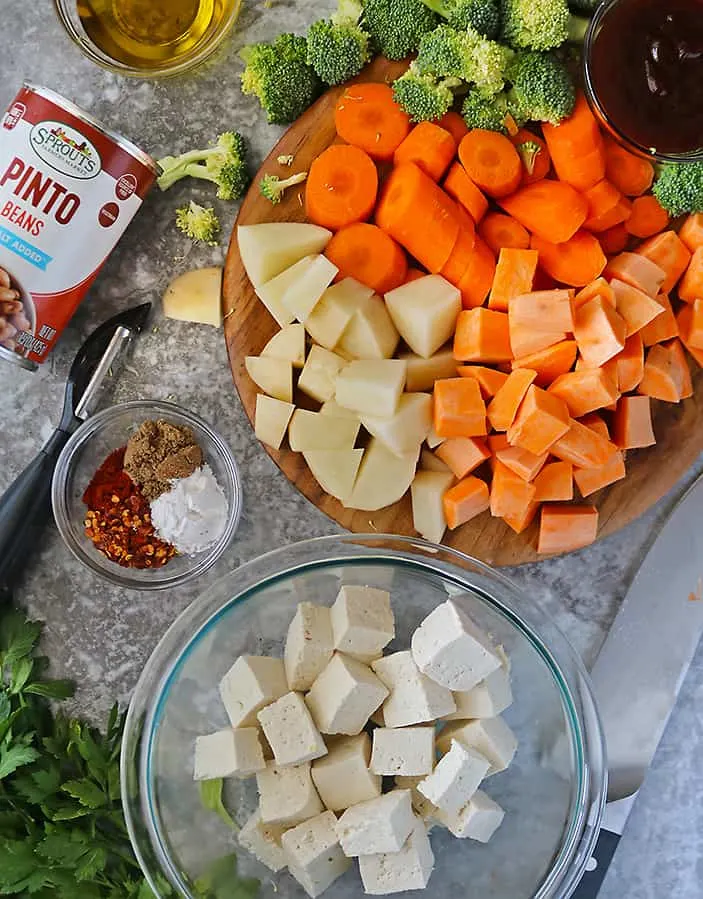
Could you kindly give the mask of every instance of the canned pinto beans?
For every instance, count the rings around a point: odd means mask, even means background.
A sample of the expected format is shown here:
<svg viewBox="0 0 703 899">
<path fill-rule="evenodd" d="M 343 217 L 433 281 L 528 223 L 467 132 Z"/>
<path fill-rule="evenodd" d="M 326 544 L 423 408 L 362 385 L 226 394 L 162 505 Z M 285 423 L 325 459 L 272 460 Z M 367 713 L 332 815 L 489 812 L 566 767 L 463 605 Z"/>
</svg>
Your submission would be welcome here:
<svg viewBox="0 0 703 899">
<path fill-rule="evenodd" d="M 33 371 L 44 361 L 142 202 L 159 172 L 156 163 L 144 152 L 53 91 L 26 83 L 4 116 L 0 130 L 0 356 Z"/>
</svg>

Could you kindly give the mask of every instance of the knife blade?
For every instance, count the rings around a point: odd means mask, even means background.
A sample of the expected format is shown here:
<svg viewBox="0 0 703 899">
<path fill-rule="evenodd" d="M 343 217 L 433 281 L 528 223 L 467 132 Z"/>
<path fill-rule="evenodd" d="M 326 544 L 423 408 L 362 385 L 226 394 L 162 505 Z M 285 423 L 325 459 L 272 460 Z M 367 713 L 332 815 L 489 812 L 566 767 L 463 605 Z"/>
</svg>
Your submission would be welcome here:
<svg viewBox="0 0 703 899">
<path fill-rule="evenodd" d="M 703 534 L 700 525 L 703 502 L 703 477 L 702 473 L 675 504 L 645 555 L 592 669 L 591 676 L 605 734 L 608 764 L 608 799 L 597 845 L 584 876 L 573 895 L 577 899 L 595 899 L 676 701 L 679 691 L 703 633 Z"/>
</svg>

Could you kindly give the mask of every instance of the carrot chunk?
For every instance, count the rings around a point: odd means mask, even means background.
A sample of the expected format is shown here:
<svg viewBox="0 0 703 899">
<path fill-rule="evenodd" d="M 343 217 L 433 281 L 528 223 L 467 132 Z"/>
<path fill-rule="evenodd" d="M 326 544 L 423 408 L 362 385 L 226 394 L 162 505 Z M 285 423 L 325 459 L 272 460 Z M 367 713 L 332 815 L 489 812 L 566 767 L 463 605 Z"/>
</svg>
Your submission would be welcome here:
<svg viewBox="0 0 703 899">
<path fill-rule="evenodd" d="M 306 217 L 310 222 L 334 230 L 369 218 L 375 205 L 378 188 L 378 174 L 372 159 L 360 148 L 340 144 L 336 144 L 327 148 L 312 162 L 305 186 L 305 203 Z"/>
<path fill-rule="evenodd" d="M 585 498 L 602 488 L 625 478 L 626 474 L 624 455 L 622 451 L 616 450 L 610 457 L 603 466 L 597 468 L 583 469 L 578 468 L 574 469 L 573 477 L 581 494 Z"/>
<path fill-rule="evenodd" d="M 435 381 L 434 389 L 434 426 L 438 437 L 483 436 L 487 433 L 486 420 L 486 408 L 477 382 L 472 379 L 454 378 Z"/>
<path fill-rule="evenodd" d="M 556 344 L 534 353 L 514 359 L 511 364 L 512 369 L 522 368 L 533 369 L 536 373 L 535 383 L 541 387 L 547 387 L 559 376 L 570 371 L 576 359 L 577 351 L 577 343 L 573 340 L 562 340 Z"/>
<path fill-rule="evenodd" d="M 475 247 L 476 237 L 474 226 L 470 216 L 462 210 L 456 210 L 462 213 L 460 228 L 456 242 L 447 261 L 439 273 L 452 284 L 457 286 L 471 265 Z"/>
<path fill-rule="evenodd" d="M 442 118 L 438 120 L 436 124 L 447 131 L 451 134 L 457 147 L 464 136 L 468 133 L 469 129 L 461 115 L 454 111 L 448 111 Z"/>
<path fill-rule="evenodd" d="M 563 553 L 579 549 L 589 545 L 595 541 L 598 527 L 598 510 L 593 506 L 546 504 L 542 505 L 537 552 L 541 554 Z"/>
<path fill-rule="evenodd" d="M 609 261 L 605 271 L 605 277 L 609 279 L 616 278 L 642 291 L 651 297 L 655 297 L 661 290 L 661 286 L 666 276 L 665 271 L 645 256 L 637 253 L 623 252 Z"/>
<path fill-rule="evenodd" d="M 569 430 L 570 419 L 567 407 L 563 400 L 531 384 L 514 420 L 507 433 L 509 444 L 528 450 L 538 456 L 546 452 Z"/>
<path fill-rule="evenodd" d="M 494 396 L 487 408 L 487 415 L 492 428 L 496 431 L 507 431 L 516 416 L 519 407 L 528 389 L 536 377 L 536 372 L 522 368 L 513 370 Z"/>
<path fill-rule="evenodd" d="M 522 175 L 522 165 L 520 157 L 508 138 L 496 132 L 473 128 L 462 140 L 458 149 L 459 158 L 468 175 L 477 186 L 491 197 L 504 197 L 514 192 L 520 183 Z"/>
<path fill-rule="evenodd" d="M 566 501 L 573 499 L 573 467 L 571 463 L 558 460 L 546 464 L 537 475 L 533 481 L 536 489 L 535 500 L 539 502 Z"/>
<path fill-rule="evenodd" d="M 409 117 L 394 100 L 392 88 L 385 84 L 368 82 L 352 84 L 346 87 L 335 108 L 335 125 L 337 133 L 346 143 L 360 148 L 375 160 L 391 160 L 396 149 L 407 136 L 411 127 Z"/>
<path fill-rule="evenodd" d="M 691 215 L 683 222 L 678 235 L 687 248 L 692 253 L 703 246 L 703 213 L 696 213 Z"/>
<path fill-rule="evenodd" d="M 482 219 L 478 229 L 480 235 L 493 252 L 497 256 L 503 248 L 528 249 L 530 244 L 530 236 L 527 230 L 518 222 L 507 214 L 496 212 L 489 212 Z"/>
<path fill-rule="evenodd" d="M 607 260 L 597 237 L 586 231 L 581 230 L 576 232 L 569 240 L 556 244 L 533 235 L 530 246 L 539 253 L 539 264 L 552 278 L 561 283 L 576 287 L 584 286 L 598 277 L 605 268 Z"/>
<path fill-rule="evenodd" d="M 330 240 L 325 249 L 325 256 L 339 268 L 338 279 L 352 277 L 381 295 L 405 283 L 407 272 L 407 260 L 403 251 L 393 239 L 375 225 L 363 222 L 349 225 L 337 231 Z"/>
<path fill-rule="evenodd" d="M 479 188 L 473 183 L 460 163 L 454 162 L 450 167 L 443 185 L 447 193 L 460 204 L 472 217 L 476 225 L 480 222 L 488 209 L 488 201 Z"/>
<path fill-rule="evenodd" d="M 533 484 L 517 475 L 498 459 L 495 464 L 490 494 L 490 507 L 491 515 L 495 517 L 510 517 L 523 515 L 526 504 L 533 502 L 536 490 Z"/>
<path fill-rule="evenodd" d="M 636 252 L 644 256 L 654 263 L 665 272 L 665 278 L 660 287 L 661 292 L 668 293 L 673 289 L 686 270 L 691 258 L 691 253 L 675 231 L 669 230 L 650 238 L 638 247 Z"/>
<path fill-rule="evenodd" d="M 634 334 L 658 316 L 662 314 L 663 308 L 654 298 L 640 290 L 614 277 L 610 283 L 616 298 L 616 310 L 626 323 L 626 330 L 627 336 Z"/>
<path fill-rule="evenodd" d="M 512 298 L 531 292 L 538 261 L 538 251 L 529 249 L 504 248 L 500 250 L 489 297 L 489 308 L 507 312 L 509 302 Z"/>
<path fill-rule="evenodd" d="M 602 249 L 607 256 L 613 256 L 624 251 L 630 239 L 623 220 L 623 222 L 615 225 L 598 234 Z"/>
<path fill-rule="evenodd" d="M 688 266 L 678 286 L 678 294 L 680 299 L 686 302 L 692 303 L 696 298 L 703 298 L 703 247 L 694 250 Z"/>
<path fill-rule="evenodd" d="M 587 217 L 588 205 L 584 197 L 568 184 L 562 182 L 545 179 L 524 187 L 509 196 L 502 197 L 498 202 L 501 207 L 533 234 L 545 240 L 555 243 L 561 243 L 571 238 L 583 224 Z"/>
<path fill-rule="evenodd" d="M 617 189 L 626 196 L 634 197 L 642 195 L 651 187 L 654 176 L 654 168 L 650 162 L 630 152 L 614 141 L 605 139 L 606 176 Z"/>
<path fill-rule="evenodd" d="M 473 378 L 478 382 L 484 399 L 489 399 L 494 396 L 507 380 L 508 374 L 492 368 L 476 365 L 465 365 L 457 367 L 457 373 L 462 377 Z"/>
<path fill-rule="evenodd" d="M 664 311 L 660 315 L 656 317 L 640 331 L 644 345 L 647 347 L 673 338 L 678 336 L 678 326 L 669 298 L 665 293 L 661 293 L 655 299 L 662 307 Z"/>
<path fill-rule="evenodd" d="M 458 479 L 462 479 L 482 464 L 492 454 L 483 441 L 474 438 L 462 437 L 453 437 L 445 440 L 435 451 L 435 455 L 444 462 Z"/>
<path fill-rule="evenodd" d="M 473 252 L 462 277 L 457 286 L 462 294 L 462 304 L 465 309 L 470 309 L 482 305 L 489 293 L 493 280 L 496 265 L 494 255 L 482 239 L 476 236 Z"/>
<path fill-rule="evenodd" d="M 614 221 L 610 221 L 622 198 L 622 194 L 607 179 L 603 179 L 583 193 L 588 203 L 588 216 L 583 227 L 592 231 L 602 231 L 611 226 L 619 223 L 623 218 L 614 217 Z"/>
<path fill-rule="evenodd" d="M 669 225 L 669 216 L 653 195 L 648 194 L 637 198 L 633 200 L 630 215 L 625 222 L 628 233 L 640 238 L 648 238 L 664 230 Z"/>
<path fill-rule="evenodd" d="M 448 489 L 443 498 L 443 505 L 448 527 L 453 529 L 473 518 L 489 508 L 489 492 L 488 485 L 477 477 L 470 475 Z"/>
<path fill-rule="evenodd" d="M 458 315 L 454 341 L 454 356 L 458 361 L 473 362 L 498 363 L 510 361 L 513 355 L 510 346 L 510 338 L 507 314 L 480 307 L 463 311 Z"/>
<path fill-rule="evenodd" d="M 554 443 L 550 450 L 553 455 L 563 461 L 571 462 L 575 466 L 581 468 L 598 468 L 605 464 L 615 448 L 611 442 L 593 429 L 588 427 L 573 418 L 569 424 L 567 432 Z"/>
<path fill-rule="evenodd" d="M 599 367 L 619 353 L 625 345 L 627 327 L 626 323 L 616 310 L 599 295 L 590 300 L 577 310 L 575 317 L 574 334 L 580 353 L 590 367 Z"/>
<path fill-rule="evenodd" d="M 630 449 L 651 446 L 656 442 L 652 427 L 650 398 L 646 396 L 622 396 L 619 401 L 613 416 L 613 425 L 612 438 L 615 445 L 622 449 Z"/>
<path fill-rule="evenodd" d="M 602 368 L 584 369 L 562 375 L 555 380 L 547 390 L 564 400 L 572 417 L 578 418 L 591 412 L 609 405 L 616 401 L 619 395 L 616 384 L 606 371 Z"/>
<path fill-rule="evenodd" d="M 435 181 L 439 181 L 453 161 L 456 151 L 456 144 L 454 139 L 448 131 L 438 125 L 428 121 L 423 121 L 416 125 L 394 151 L 393 160 L 395 165 L 407 162 L 413 162 L 431 178 Z"/>
</svg>

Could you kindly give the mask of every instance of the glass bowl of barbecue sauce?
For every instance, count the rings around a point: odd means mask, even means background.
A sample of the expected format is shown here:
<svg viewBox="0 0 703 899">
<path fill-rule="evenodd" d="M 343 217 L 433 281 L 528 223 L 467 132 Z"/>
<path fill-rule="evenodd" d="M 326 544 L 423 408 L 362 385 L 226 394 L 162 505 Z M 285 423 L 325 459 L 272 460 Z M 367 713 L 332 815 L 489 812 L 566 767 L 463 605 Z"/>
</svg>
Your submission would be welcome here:
<svg viewBox="0 0 703 899">
<path fill-rule="evenodd" d="M 597 8 L 586 38 L 584 60 L 586 93 L 592 109 L 614 138 L 638 154 L 664 162 L 683 162 L 703 160 L 703 0 L 607 0 Z"/>
</svg>

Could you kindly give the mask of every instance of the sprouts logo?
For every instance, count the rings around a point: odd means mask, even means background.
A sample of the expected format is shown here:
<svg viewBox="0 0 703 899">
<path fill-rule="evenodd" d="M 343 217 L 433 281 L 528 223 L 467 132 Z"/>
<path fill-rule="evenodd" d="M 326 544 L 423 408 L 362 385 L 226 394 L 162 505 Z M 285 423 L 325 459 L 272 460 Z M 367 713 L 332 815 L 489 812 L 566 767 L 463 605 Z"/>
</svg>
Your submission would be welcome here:
<svg viewBox="0 0 703 899">
<path fill-rule="evenodd" d="M 66 124 L 54 121 L 45 121 L 37 124 L 31 129 L 30 142 L 38 156 L 53 169 L 63 174 L 80 179 L 90 179 L 96 177 L 101 169 L 101 161 L 97 149 L 78 131 Z"/>
</svg>

